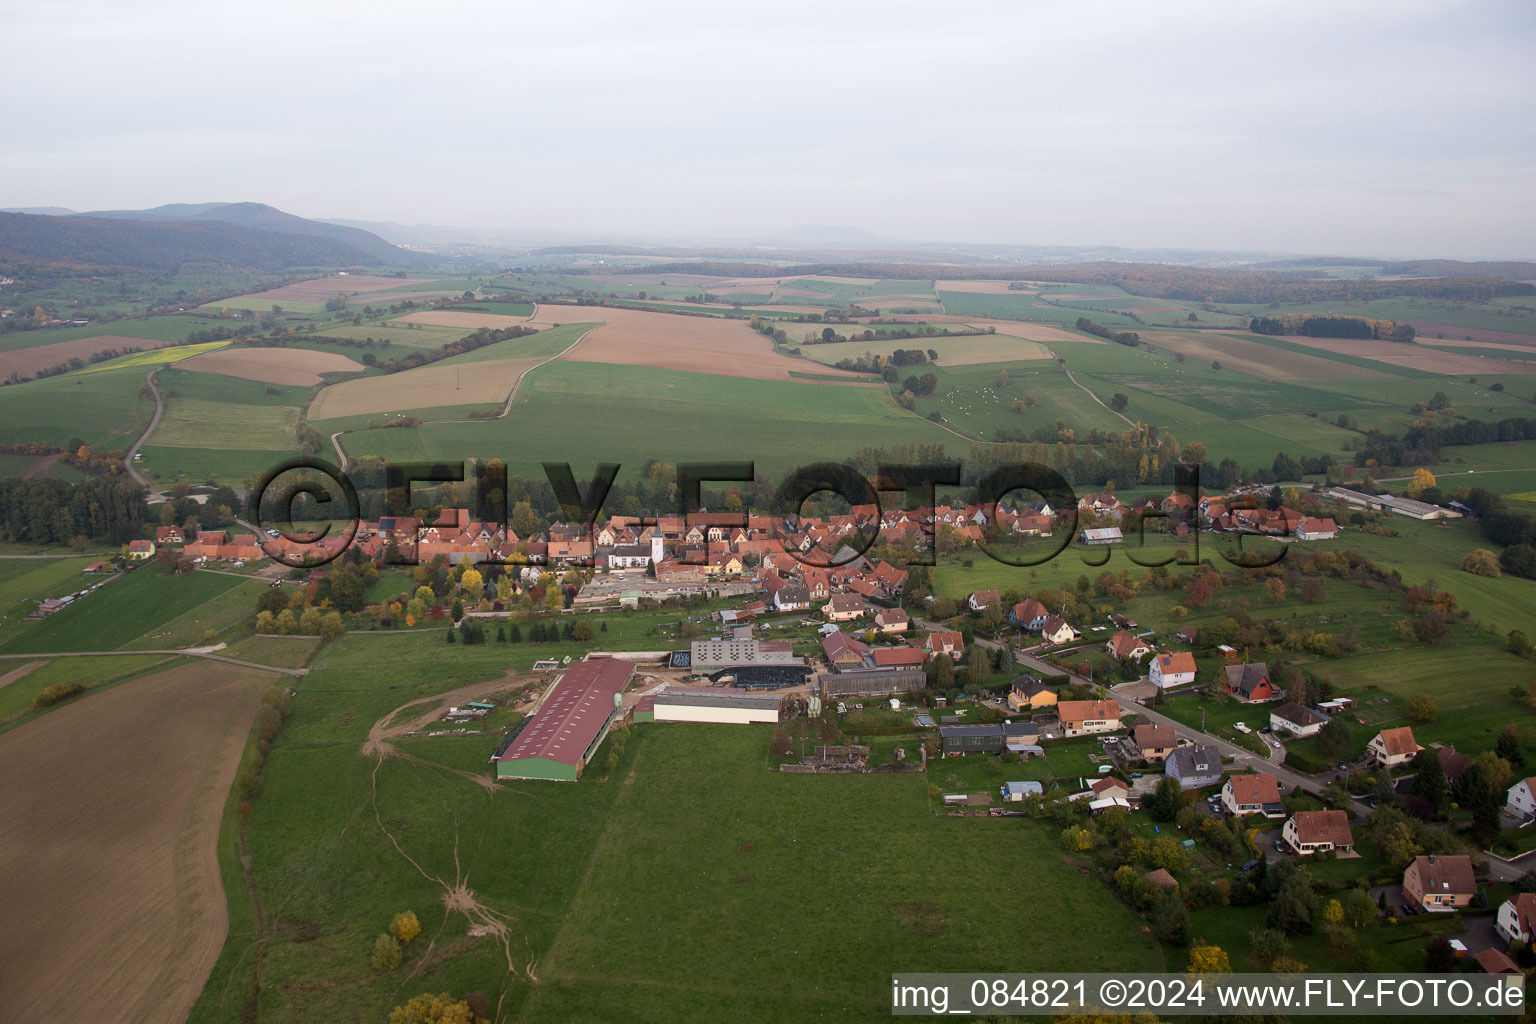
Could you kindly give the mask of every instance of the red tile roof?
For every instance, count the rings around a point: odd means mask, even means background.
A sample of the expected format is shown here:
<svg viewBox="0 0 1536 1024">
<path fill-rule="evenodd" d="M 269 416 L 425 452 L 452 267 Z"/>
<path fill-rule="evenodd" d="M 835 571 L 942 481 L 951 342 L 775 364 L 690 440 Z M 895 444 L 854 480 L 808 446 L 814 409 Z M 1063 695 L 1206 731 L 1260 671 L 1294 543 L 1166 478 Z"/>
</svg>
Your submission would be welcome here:
<svg viewBox="0 0 1536 1024">
<path fill-rule="evenodd" d="M 1268 774 L 1244 774 L 1230 776 L 1227 781 L 1232 788 L 1234 800 L 1239 806 L 1281 803 L 1281 799 L 1276 776 Z"/>
<path fill-rule="evenodd" d="M 614 708 L 614 695 L 622 692 L 634 671 L 633 663 L 619 659 L 603 658 L 576 663 L 567 670 L 529 724 L 497 759 L 503 761 L 527 758 L 544 758 L 570 765 L 578 765 L 584 753 L 603 728 Z"/>
</svg>

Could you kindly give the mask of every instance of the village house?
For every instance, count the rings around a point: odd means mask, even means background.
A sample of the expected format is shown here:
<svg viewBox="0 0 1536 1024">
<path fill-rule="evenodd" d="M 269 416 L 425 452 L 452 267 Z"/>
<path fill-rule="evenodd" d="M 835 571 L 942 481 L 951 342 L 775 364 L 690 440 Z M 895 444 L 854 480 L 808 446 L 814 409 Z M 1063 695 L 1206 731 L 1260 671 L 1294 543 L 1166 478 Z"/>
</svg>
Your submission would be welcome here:
<svg viewBox="0 0 1536 1024">
<path fill-rule="evenodd" d="M 841 632 L 833 632 L 822 641 L 823 652 L 826 660 L 834 669 L 855 668 L 862 666 L 866 657 L 870 652 L 870 648 L 859 640 Z"/>
<path fill-rule="evenodd" d="M 1223 774 L 1221 753 L 1215 746 L 1200 744 L 1186 747 L 1179 747 L 1167 756 L 1165 772 L 1168 776 L 1177 780 L 1181 788 L 1186 791 L 1203 788 L 1220 782 Z"/>
<path fill-rule="evenodd" d="M 923 648 L 931 655 L 947 655 L 954 661 L 959 661 L 964 653 L 964 641 L 962 635 L 955 631 L 935 631 L 927 636 L 923 642 Z"/>
<path fill-rule="evenodd" d="M 1276 732 L 1286 732 L 1298 738 L 1310 736 L 1319 732 L 1329 719 L 1320 713 L 1291 700 L 1272 710 L 1270 714 L 1270 728 Z"/>
<path fill-rule="evenodd" d="M 898 608 L 891 609 L 883 609 L 875 615 L 874 623 L 876 628 L 883 633 L 901 633 L 906 631 L 910 625 L 909 615 L 902 609 Z"/>
<path fill-rule="evenodd" d="M 1526 778 L 1517 782 L 1508 789 L 1505 811 L 1523 821 L 1536 815 L 1536 778 Z"/>
<path fill-rule="evenodd" d="M 1079 635 L 1078 631 L 1059 616 L 1052 615 L 1047 617 L 1041 627 L 1040 633 L 1042 638 L 1046 643 L 1053 644 L 1067 643 L 1076 640 Z"/>
<path fill-rule="evenodd" d="M 1152 648 L 1144 640 L 1125 630 L 1115 632 L 1106 643 L 1106 648 L 1110 655 L 1118 660 L 1131 659 L 1137 660 L 1152 652 Z"/>
<path fill-rule="evenodd" d="M 1442 912 L 1469 906 L 1476 892 L 1476 885 L 1473 867 L 1469 856 L 1463 855 L 1422 855 L 1414 858 L 1405 870 L 1402 884 L 1404 901 L 1426 911 Z"/>
<path fill-rule="evenodd" d="M 1177 741 L 1173 726 L 1166 724 L 1139 724 L 1133 729 L 1132 738 L 1141 758 L 1148 761 L 1165 760 L 1176 747 Z"/>
<path fill-rule="evenodd" d="M 1500 907 L 1496 917 L 1495 928 L 1499 935 L 1509 942 L 1521 942 L 1529 945 L 1536 937 L 1536 893 L 1518 893 L 1511 899 L 1504 902 Z"/>
<path fill-rule="evenodd" d="M 1049 616 L 1049 612 L 1042 603 L 1033 599 L 1027 599 L 1012 606 L 1008 614 L 1008 621 L 1024 630 L 1037 631 Z"/>
<path fill-rule="evenodd" d="M 856 594 L 833 594 L 821 611 L 831 622 L 845 622 L 859 619 L 866 613 L 868 606 L 864 598 Z"/>
<path fill-rule="evenodd" d="M 1396 767 L 1410 762 L 1422 748 L 1415 740 L 1411 727 L 1404 726 L 1380 731 L 1367 744 L 1367 754 L 1377 764 L 1384 767 Z"/>
<path fill-rule="evenodd" d="M 1058 694 L 1040 680 L 1030 675 L 1022 675 L 1012 681 L 1007 699 L 1009 709 L 1016 712 L 1040 710 L 1055 706 L 1058 702 Z"/>
<path fill-rule="evenodd" d="M 968 598 L 967 605 L 972 612 L 978 612 L 1000 604 L 1000 595 L 996 589 L 971 592 Z"/>
<path fill-rule="evenodd" d="M 155 541 L 160 545 L 180 545 L 184 543 L 184 535 L 180 527 L 171 525 L 167 526 L 157 526 Z"/>
<path fill-rule="evenodd" d="M 1353 852 L 1354 844 L 1347 813 L 1341 810 L 1323 810 L 1319 811 L 1300 811 L 1287 820 L 1282 832 L 1284 840 L 1295 854 L 1302 856 L 1331 851 Z"/>
<path fill-rule="evenodd" d="M 1063 731 L 1063 735 L 1067 737 L 1116 731 L 1120 728 L 1120 709 L 1118 703 L 1112 700 L 1058 701 L 1057 712 Z"/>
<path fill-rule="evenodd" d="M 1161 689 L 1193 683 L 1196 677 L 1197 667 L 1194 655 L 1189 652 L 1158 653 L 1154 658 L 1149 669 L 1149 680 Z"/>
<path fill-rule="evenodd" d="M 1267 664 L 1262 663 L 1249 663 L 1224 667 L 1225 684 L 1229 694 L 1239 701 L 1251 703 L 1267 701 L 1273 699 L 1275 695 L 1269 676 Z"/>
<path fill-rule="evenodd" d="M 1267 818 L 1283 818 L 1285 812 L 1275 775 L 1263 773 L 1228 776 L 1222 790 L 1222 802 L 1231 815 L 1260 814 Z"/>
<path fill-rule="evenodd" d="M 153 557 L 156 547 L 155 542 L 145 539 L 137 539 L 129 542 L 127 548 L 128 557 L 132 560 L 141 561 Z"/>
<path fill-rule="evenodd" d="M 1334 520 L 1330 518 L 1301 518 L 1295 528 L 1295 537 L 1301 541 L 1317 541 L 1334 539 L 1337 535 L 1338 529 Z"/>
</svg>

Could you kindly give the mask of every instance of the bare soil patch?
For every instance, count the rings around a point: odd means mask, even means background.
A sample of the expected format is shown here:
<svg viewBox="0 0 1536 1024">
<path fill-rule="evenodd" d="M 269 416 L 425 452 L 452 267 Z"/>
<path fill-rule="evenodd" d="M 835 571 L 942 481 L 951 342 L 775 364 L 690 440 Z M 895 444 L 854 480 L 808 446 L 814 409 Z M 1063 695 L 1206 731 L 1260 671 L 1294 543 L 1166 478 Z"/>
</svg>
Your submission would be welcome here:
<svg viewBox="0 0 1536 1024">
<path fill-rule="evenodd" d="M 1518 332 L 1468 327 L 1449 323 L 1419 320 L 1406 321 L 1416 329 L 1419 342 L 1436 345 L 1450 345 L 1456 342 L 1466 344 L 1469 337 L 1473 343 L 1483 343 L 1485 347 L 1496 347 L 1486 344 L 1512 345 L 1524 349 L 1536 347 L 1536 335 Z M 1435 336 L 1443 334 L 1443 339 Z"/>
<path fill-rule="evenodd" d="M 87 338 L 41 345 L 0 353 L 0 381 L 16 374 L 24 378 L 73 358 L 85 360 L 97 352 L 112 349 L 134 348 L 146 350 L 181 344 L 178 342 L 110 335 L 101 335 Z"/>
<path fill-rule="evenodd" d="M 343 372 L 361 372 L 364 368 L 361 364 L 339 353 L 277 347 L 227 348 L 198 355 L 174 364 L 181 369 L 217 374 L 266 383 L 297 386 L 306 386 L 322 383 L 322 373 Z"/>
<path fill-rule="evenodd" d="M 0 817 L 8 826 L 0 836 L 0 902 L 6 909 L 7 927 L 0 929 L 0 961 L 7 965 L 0 989 L 0 1019 L 19 1021 L 163 1022 L 185 1020 L 220 952 L 228 926 L 216 848 L 223 808 L 263 691 L 276 676 L 215 662 L 179 667 L 92 695 L 0 737 Z"/>
<path fill-rule="evenodd" d="M 397 318 L 390 322 L 420 323 L 427 325 L 461 328 L 472 330 L 480 328 L 505 328 L 526 322 L 530 318 L 517 316 L 469 311 L 438 310 L 411 313 Z"/>
<path fill-rule="evenodd" d="M 504 401 L 515 384 L 527 370 L 544 360 L 541 356 L 519 359 L 490 359 L 469 364 L 435 364 L 385 375 L 352 379 L 322 389 L 310 407 L 308 418 L 313 421 L 350 416 L 447 406 L 496 404 Z"/>
<path fill-rule="evenodd" d="M 1488 358 L 1477 355 L 1436 351 L 1419 345 L 1367 339 L 1320 339 L 1288 335 L 1285 340 L 1321 350 L 1372 359 L 1444 375 L 1511 374 L 1536 374 L 1536 365 Z"/>
<path fill-rule="evenodd" d="M 583 307 L 606 322 L 588 333 L 582 341 L 561 359 L 572 361 L 645 366 L 758 379 L 792 380 L 791 371 L 842 375 L 842 371 L 816 366 L 775 353 L 770 342 L 741 321 L 595 307 Z M 851 374 L 849 384 L 861 384 Z"/>
<path fill-rule="evenodd" d="M 997 280 L 941 280 L 936 282 L 936 288 L 940 291 L 949 291 L 986 294 L 1033 294 L 1038 292 L 1038 288 L 1014 289 L 1009 287 L 1012 282 Z"/>
<path fill-rule="evenodd" d="M 247 300 L 261 300 L 280 303 L 284 301 L 301 302 L 324 302 L 335 297 L 338 293 L 355 294 L 401 289 L 432 282 L 434 278 L 399 278 L 368 275 L 349 275 L 345 277 L 333 276 L 313 279 L 241 297 Z"/>
</svg>

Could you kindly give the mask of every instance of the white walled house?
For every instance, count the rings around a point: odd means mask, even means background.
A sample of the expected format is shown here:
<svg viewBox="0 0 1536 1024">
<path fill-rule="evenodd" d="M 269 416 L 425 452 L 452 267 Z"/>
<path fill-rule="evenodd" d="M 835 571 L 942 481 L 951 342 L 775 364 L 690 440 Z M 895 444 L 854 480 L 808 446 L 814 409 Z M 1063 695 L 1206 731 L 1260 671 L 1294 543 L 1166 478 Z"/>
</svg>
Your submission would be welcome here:
<svg viewBox="0 0 1536 1024">
<path fill-rule="evenodd" d="M 1160 688 L 1166 688 L 1189 684 L 1195 681 L 1197 667 L 1193 654 L 1189 652 L 1160 653 L 1154 657 L 1149 670 L 1149 680 Z"/>
<path fill-rule="evenodd" d="M 1527 778 L 1521 780 L 1509 788 L 1507 798 L 1506 809 L 1509 813 L 1523 819 L 1536 815 L 1536 778 Z"/>
</svg>

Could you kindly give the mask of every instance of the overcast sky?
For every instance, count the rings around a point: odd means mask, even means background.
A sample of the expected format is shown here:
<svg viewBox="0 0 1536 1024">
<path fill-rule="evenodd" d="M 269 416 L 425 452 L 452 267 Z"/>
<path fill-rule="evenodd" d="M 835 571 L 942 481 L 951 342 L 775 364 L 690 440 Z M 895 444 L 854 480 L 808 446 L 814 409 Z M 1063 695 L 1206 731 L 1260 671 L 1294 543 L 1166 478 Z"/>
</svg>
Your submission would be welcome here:
<svg viewBox="0 0 1536 1024">
<path fill-rule="evenodd" d="M 5 0 L 0 6 L 6 117 L 0 145 L 0 206 L 58 205 L 81 210 L 220 200 L 258 200 L 307 216 L 623 235 L 681 236 L 737 228 L 846 225 L 913 240 L 1145 246 L 1480 258 L 1536 256 L 1536 3 L 1345 2 L 869 2 L 779 0 L 771 5 L 663 2 L 259 4 Z"/>
</svg>

